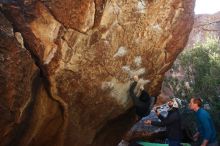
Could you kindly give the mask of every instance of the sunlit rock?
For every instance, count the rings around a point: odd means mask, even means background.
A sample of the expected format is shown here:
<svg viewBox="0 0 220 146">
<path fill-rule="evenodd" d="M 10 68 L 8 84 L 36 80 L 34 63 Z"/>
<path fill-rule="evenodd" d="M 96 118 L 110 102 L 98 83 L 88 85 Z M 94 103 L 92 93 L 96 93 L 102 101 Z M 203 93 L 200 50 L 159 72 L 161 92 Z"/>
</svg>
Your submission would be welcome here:
<svg viewBox="0 0 220 146">
<path fill-rule="evenodd" d="M 23 38 L 24 46 L 31 54 L 41 72 L 41 75 L 45 81 L 44 85 L 47 90 L 47 96 L 41 91 L 44 96 L 40 97 L 47 101 L 44 106 L 36 106 L 39 112 L 43 108 L 54 107 L 52 116 L 47 112 L 43 112 L 47 118 L 41 119 L 45 122 L 39 124 L 31 121 L 26 133 L 21 134 L 20 145 L 52 145 L 67 146 L 71 145 L 82 146 L 89 144 L 94 146 L 105 145 L 115 145 L 120 141 L 123 134 L 132 123 L 130 119 L 132 114 L 130 110 L 132 103 L 128 93 L 132 76 L 136 74 L 140 75 L 145 80 L 150 80 L 150 84 L 145 84 L 145 88 L 153 97 L 159 94 L 164 74 L 172 65 L 174 60 L 184 47 L 193 23 L 193 16 L 194 0 L 150 0 L 146 1 L 134 0 L 129 1 L 113 0 L 80 1 L 74 0 L 58 0 L 54 1 L 44 0 L 40 1 L 21 0 L 17 3 L 10 4 L 3 4 L 2 11 L 12 24 L 14 29 L 19 32 Z M 46 129 L 43 128 L 51 117 L 54 117 L 56 122 L 51 130 L 58 130 L 59 135 L 54 131 L 45 140 L 41 140 L 41 135 L 45 134 Z M 31 137 L 38 136 L 37 141 L 33 138 L 26 138 L 32 130 L 38 134 L 32 134 Z M 37 116 L 32 118 L 37 119 L 42 113 L 36 112 Z M 51 141 L 55 134 L 57 140 Z M 27 86 L 32 87 L 32 85 L 23 83 Z M 24 72 L 18 70 L 18 74 Z M 46 98 L 52 98 L 48 101 Z M 22 61 L 27 62 L 24 58 Z"/>
</svg>

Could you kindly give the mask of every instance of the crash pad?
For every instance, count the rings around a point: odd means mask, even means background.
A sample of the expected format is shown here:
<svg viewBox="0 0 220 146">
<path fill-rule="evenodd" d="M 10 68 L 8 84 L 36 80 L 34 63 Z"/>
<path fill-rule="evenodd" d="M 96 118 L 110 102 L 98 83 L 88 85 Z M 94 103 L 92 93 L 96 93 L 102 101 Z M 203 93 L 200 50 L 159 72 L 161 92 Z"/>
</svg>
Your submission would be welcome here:
<svg viewBox="0 0 220 146">
<path fill-rule="evenodd" d="M 168 144 L 154 143 L 147 142 L 141 141 L 137 142 L 137 143 L 143 146 L 168 146 Z M 182 143 L 181 142 L 182 146 L 192 146 L 190 144 L 186 143 Z"/>
</svg>

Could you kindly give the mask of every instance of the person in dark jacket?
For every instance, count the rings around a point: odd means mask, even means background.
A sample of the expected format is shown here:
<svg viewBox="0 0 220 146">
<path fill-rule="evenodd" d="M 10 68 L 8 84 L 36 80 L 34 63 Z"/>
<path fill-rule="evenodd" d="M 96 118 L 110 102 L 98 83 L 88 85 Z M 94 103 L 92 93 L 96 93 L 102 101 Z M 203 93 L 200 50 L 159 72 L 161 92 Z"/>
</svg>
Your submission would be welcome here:
<svg viewBox="0 0 220 146">
<path fill-rule="evenodd" d="M 165 126 L 167 129 L 167 135 L 169 146 L 182 146 L 180 145 L 181 135 L 181 117 L 179 112 L 177 100 L 176 102 L 175 97 L 174 99 L 168 102 L 168 107 L 169 105 L 170 109 L 168 112 L 167 117 L 163 117 L 157 110 L 156 112 L 158 116 L 158 118 L 162 121 L 155 121 L 147 120 L 144 122 L 146 125 L 161 126 L 161 127 Z"/>
<path fill-rule="evenodd" d="M 134 81 L 131 85 L 130 88 L 129 93 L 134 103 L 135 108 L 137 117 L 136 119 L 139 120 L 144 117 L 148 115 L 153 107 L 153 106 L 155 102 L 155 98 L 150 96 L 146 90 L 144 90 L 144 84 L 146 84 L 146 82 L 150 82 L 146 80 L 146 81 L 139 79 L 138 76 L 134 76 Z"/>
</svg>

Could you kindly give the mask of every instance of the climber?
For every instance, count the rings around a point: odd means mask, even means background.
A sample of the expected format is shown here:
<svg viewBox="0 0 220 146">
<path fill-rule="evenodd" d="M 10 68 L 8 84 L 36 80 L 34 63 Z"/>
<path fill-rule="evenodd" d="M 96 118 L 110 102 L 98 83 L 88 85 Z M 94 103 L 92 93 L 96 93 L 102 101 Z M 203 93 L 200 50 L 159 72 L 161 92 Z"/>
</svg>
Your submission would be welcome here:
<svg viewBox="0 0 220 146">
<path fill-rule="evenodd" d="M 144 91 L 144 84 L 148 83 L 149 81 L 150 80 L 146 80 L 144 81 L 143 79 L 139 79 L 139 78 L 136 74 L 133 78 L 134 82 L 131 84 L 130 88 L 129 93 L 134 103 L 135 108 L 137 117 L 136 116 L 136 120 L 139 120 L 144 117 L 148 115 L 153 107 L 155 102 L 155 97 L 151 97 L 145 89 Z"/>
</svg>

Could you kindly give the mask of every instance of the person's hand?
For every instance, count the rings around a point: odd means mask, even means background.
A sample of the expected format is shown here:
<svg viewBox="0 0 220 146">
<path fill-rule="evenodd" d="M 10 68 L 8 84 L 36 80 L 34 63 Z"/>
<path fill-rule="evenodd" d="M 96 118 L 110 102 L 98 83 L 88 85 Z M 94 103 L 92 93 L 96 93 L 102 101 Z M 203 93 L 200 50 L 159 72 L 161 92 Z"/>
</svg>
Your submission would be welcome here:
<svg viewBox="0 0 220 146">
<path fill-rule="evenodd" d="M 201 145 L 202 146 L 207 146 L 208 144 L 208 140 L 206 139 L 204 139 Z"/>
<path fill-rule="evenodd" d="M 199 137 L 199 132 L 198 132 L 194 134 L 193 139 L 195 141 L 197 141 Z"/>
<path fill-rule="evenodd" d="M 153 110 L 156 112 L 159 108 L 160 107 L 153 107 Z"/>
<path fill-rule="evenodd" d="M 151 125 L 152 121 L 151 123 L 151 120 L 148 120 L 144 121 L 144 124 L 149 125 Z"/>
<path fill-rule="evenodd" d="M 153 107 L 153 111 L 154 109 L 155 113 L 158 107 Z"/>
<path fill-rule="evenodd" d="M 155 111 L 158 117 L 160 115 L 160 111 L 158 109 Z"/>
<path fill-rule="evenodd" d="M 139 79 L 138 75 L 134 75 L 133 78 L 133 80 L 137 82 Z"/>
<path fill-rule="evenodd" d="M 206 143 L 202 143 L 201 146 L 207 146 L 207 144 Z"/>
</svg>

